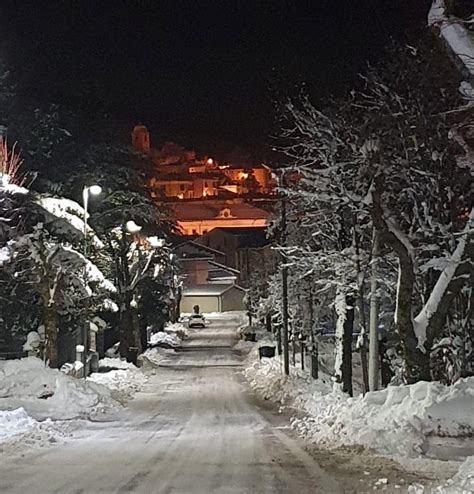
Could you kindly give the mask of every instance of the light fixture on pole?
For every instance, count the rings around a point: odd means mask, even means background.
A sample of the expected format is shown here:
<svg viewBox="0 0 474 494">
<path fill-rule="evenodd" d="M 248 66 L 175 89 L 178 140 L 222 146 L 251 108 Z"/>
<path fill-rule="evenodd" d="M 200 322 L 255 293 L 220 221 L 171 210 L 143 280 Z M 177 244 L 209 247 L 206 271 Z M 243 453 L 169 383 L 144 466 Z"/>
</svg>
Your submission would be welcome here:
<svg viewBox="0 0 474 494">
<path fill-rule="evenodd" d="M 102 188 L 99 185 L 85 186 L 82 194 L 83 198 L 83 202 L 84 220 L 83 218 L 84 228 L 83 232 L 84 236 L 84 257 L 87 258 L 87 246 L 88 224 L 87 222 L 88 218 L 88 207 L 89 195 L 97 196 L 102 192 Z M 87 377 L 87 368 L 86 370 L 88 351 L 88 332 L 90 328 L 90 322 L 86 320 L 82 332 L 82 345 L 83 350 L 82 355 L 82 365 L 83 363 L 82 377 Z M 85 259 L 84 266 L 84 284 L 87 285 L 87 259 Z"/>
<path fill-rule="evenodd" d="M 142 229 L 143 228 L 139 225 L 134 222 L 136 221 L 130 220 L 128 221 L 127 221 L 125 225 L 126 229 L 129 233 L 137 233 L 141 231 Z"/>
</svg>

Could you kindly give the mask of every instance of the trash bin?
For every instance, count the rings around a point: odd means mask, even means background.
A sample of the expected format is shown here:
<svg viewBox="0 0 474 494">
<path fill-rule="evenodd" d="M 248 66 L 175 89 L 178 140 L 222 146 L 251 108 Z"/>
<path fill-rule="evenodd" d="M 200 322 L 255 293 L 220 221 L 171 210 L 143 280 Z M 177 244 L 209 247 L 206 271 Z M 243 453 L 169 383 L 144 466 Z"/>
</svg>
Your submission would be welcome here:
<svg viewBox="0 0 474 494">
<path fill-rule="evenodd" d="M 99 356 L 98 352 L 91 352 L 90 355 L 90 371 L 91 373 L 98 372 L 99 370 Z"/>
<path fill-rule="evenodd" d="M 135 365 L 137 365 L 138 353 L 138 348 L 136 347 L 129 347 L 128 355 L 127 358 L 127 362 L 129 362 Z"/>
<path fill-rule="evenodd" d="M 275 356 L 275 346 L 262 346 L 260 347 L 259 348 L 259 358 L 261 359 L 262 357 L 267 358 L 271 358 Z"/>
</svg>

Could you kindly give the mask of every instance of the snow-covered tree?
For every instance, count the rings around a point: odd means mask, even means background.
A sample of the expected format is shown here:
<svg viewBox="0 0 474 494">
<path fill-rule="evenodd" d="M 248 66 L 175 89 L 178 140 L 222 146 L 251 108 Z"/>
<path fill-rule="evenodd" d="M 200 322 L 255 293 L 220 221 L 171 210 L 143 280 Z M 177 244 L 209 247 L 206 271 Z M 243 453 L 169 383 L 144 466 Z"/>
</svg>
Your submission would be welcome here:
<svg viewBox="0 0 474 494">
<path fill-rule="evenodd" d="M 339 330 L 341 337 L 348 311 L 342 309 L 342 294 L 346 294 L 347 308 L 357 307 L 358 327 L 365 328 L 368 289 L 365 285 L 372 252 L 373 229 L 377 230 L 384 249 L 385 263 L 395 257 L 398 263 L 398 278 L 395 314 L 395 326 L 400 338 L 405 365 L 405 377 L 409 383 L 430 378 L 430 351 L 436 339 L 442 336 L 448 315 L 453 313 L 453 301 L 470 281 L 472 250 L 472 162 L 469 146 L 460 139 L 456 124 L 450 117 L 457 104 L 454 72 L 431 47 L 421 43 L 419 48 L 396 49 L 392 51 L 393 59 L 378 69 L 370 69 L 347 98 L 328 106 L 324 112 L 316 109 L 306 97 L 299 105 L 291 102 L 286 105 L 286 122 L 283 150 L 289 158 L 294 180 L 283 190 L 295 207 L 294 224 L 300 233 L 295 244 L 284 249 L 288 262 L 299 269 L 301 276 L 309 272 L 317 274 L 318 294 L 332 290 L 332 298 L 338 300 Z M 337 357 L 337 366 L 344 359 Z"/>
</svg>

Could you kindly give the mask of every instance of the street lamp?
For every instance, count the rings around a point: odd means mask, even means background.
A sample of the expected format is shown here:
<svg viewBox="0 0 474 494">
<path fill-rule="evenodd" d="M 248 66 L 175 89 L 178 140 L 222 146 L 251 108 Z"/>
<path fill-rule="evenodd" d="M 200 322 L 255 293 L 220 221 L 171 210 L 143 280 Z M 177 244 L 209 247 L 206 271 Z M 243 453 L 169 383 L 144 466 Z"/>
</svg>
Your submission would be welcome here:
<svg viewBox="0 0 474 494">
<path fill-rule="evenodd" d="M 102 188 L 98 185 L 93 185 L 83 187 L 83 194 L 84 226 L 83 235 L 84 233 L 84 257 L 87 258 L 87 229 L 88 225 L 87 221 L 88 217 L 88 205 L 89 195 L 97 196 L 102 192 Z M 82 362 L 83 366 L 82 373 L 84 378 L 87 377 L 87 371 L 86 367 L 87 365 L 88 343 L 88 333 L 90 329 L 90 323 L 86 318 L 82 333 L 82 341 L 83 345 L 79 345 L 82 349 Z M 87 284 L 87 259 L 85 259 L 84 268 L 84 283 Z"/>
<path fill-rule="evenodd" d="M 98 185 L 88 186 L 84 187 L 83 192 L 83 198 L 84 220 L 84 256 L 87 256 L 87 231 L 88 223 L 87 225 L 88 213 L 88 208 L 89 194 L 94 196 L 98 195 L 102 192 L 102 188 Z"/>
<path fill-rule="evenodd" d="M 130 220 L 126 222 L 126 228 L 129 233 L 137 233 L 141 231 L 142 227 L 139 225 L 134 222 L 136 221 Z"/>
</svg>

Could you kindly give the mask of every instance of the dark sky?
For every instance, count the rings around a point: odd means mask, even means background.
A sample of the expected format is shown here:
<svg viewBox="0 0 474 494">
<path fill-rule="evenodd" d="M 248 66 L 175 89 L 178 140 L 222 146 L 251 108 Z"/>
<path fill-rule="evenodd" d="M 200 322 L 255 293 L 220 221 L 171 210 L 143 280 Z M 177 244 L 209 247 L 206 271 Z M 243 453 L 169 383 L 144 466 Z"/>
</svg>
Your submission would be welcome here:
<svg viewBox="0 0 474 494">
<path fill-rule="evenodd" d="M 383 56 L 383 48 L 391 37 L 399 38 L 405 31 L 425 24 L 426 3 L 421 0 L 346 0 L 278 1 L 239 0 L 145 1 L 136 0 L 94 1 L 71 0 L 23 1 L 2 0 L 0 29 L 8 43 L 4 54 L 16 66 L 21 90 L 28 96 L 44 101 L 59 101 L 69 107 L 82 107 L 92 112 L 97 108 L 105 109 L 126 127 L 138 121 L 148 124 L 155 140 L 172 139 L 192 146 L 199 142 L 262 148 L 273 128 L 274 115 L 271 100 L 274 94 L 290 95 L 301 82 L 305 81 L 314 97 L 323 98 L 330 92 L 338 92 L 362 70 L 367 59 L 376 61 Z"/>
</svg>

